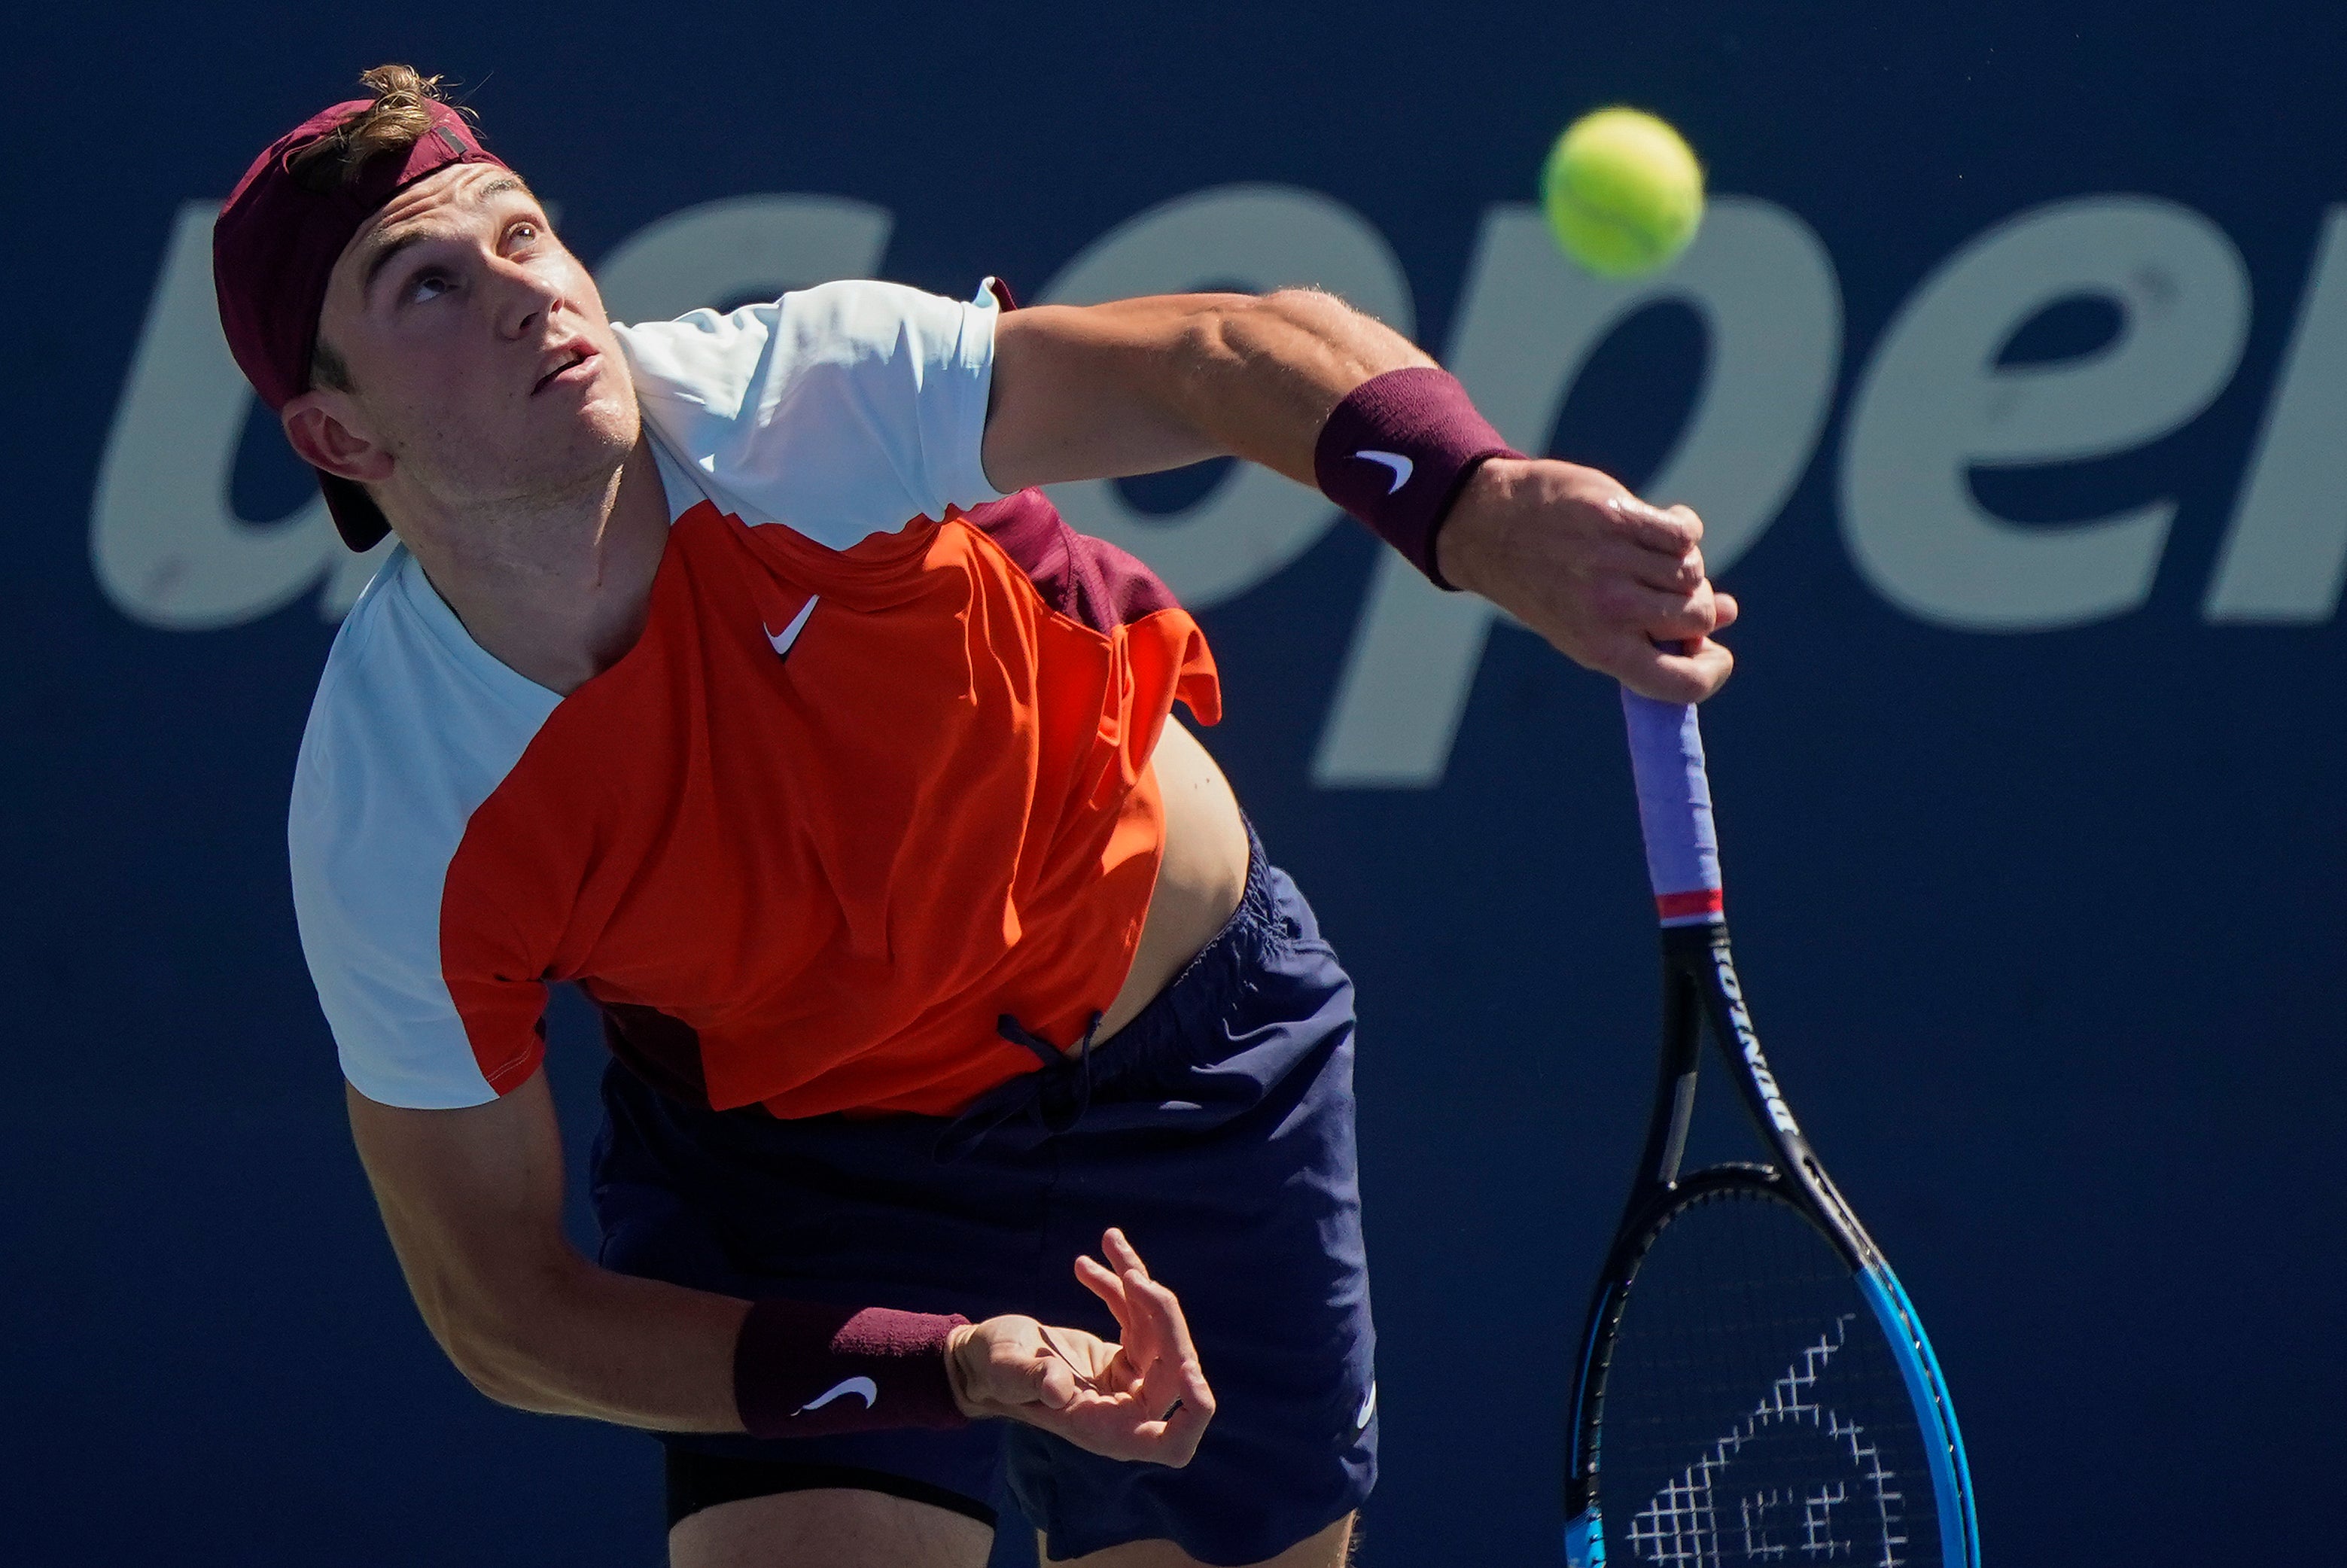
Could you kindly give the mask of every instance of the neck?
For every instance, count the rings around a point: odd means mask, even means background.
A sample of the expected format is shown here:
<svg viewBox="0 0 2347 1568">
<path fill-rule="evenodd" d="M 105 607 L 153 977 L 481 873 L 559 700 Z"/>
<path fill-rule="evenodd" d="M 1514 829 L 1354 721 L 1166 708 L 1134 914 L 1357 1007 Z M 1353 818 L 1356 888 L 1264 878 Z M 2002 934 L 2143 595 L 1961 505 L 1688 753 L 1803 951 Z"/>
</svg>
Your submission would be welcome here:
<svg viewBox="0 0 2347 1568">
<path fill-rule="evenodd" d="M 565 696 L 609 667 L 630 650 L 641 630 L 668 528 L 667 505 L 648 442 L 641 437 L 620 465 L 570 496 L 403 526 L 399 533 L 435 588 L 485 651 L 526 678 Z"/>
</svg>

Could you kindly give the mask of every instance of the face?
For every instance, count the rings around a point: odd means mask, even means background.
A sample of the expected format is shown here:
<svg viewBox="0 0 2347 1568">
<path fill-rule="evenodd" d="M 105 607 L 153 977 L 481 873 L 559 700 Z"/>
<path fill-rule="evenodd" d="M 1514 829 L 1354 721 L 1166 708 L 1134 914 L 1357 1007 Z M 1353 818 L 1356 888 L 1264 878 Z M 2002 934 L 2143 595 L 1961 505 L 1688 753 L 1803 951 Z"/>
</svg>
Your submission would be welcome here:
<svg viewBox="0 0 2347 1568">
<path fill-rule="evenodd" d="M 283 409 L 288 437 L 313 465 L 374 487 L 387 514 L 405 529 L 521 507 L 542 509 L 603 487 L 639 436 L 639 415 L 630 381 L 590 276 L 554 235 L 540 204 L 515 175 L 494 166 L 454 165 L 399 191 L 349 242 L 330 277 L 320 334 L 349 371 L 350 391 L 314 386 Z"/>
</svg>

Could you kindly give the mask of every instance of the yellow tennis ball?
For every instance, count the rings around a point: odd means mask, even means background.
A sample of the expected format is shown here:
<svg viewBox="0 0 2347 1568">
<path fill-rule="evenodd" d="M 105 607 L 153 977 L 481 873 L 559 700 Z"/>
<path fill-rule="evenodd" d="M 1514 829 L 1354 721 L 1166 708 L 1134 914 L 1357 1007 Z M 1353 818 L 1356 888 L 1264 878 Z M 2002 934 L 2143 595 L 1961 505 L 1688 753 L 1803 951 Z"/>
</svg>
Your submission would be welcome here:
<svg viewBox="0 0 2347 1568">
<path fill-rule="evenodd" d="M 1566 129 L 1553 146 L 1542 175 L 1542 200 L 1546 218 L 1562 249 L 1588 270 L 1604 277 L 1621 279 L 1649 273 L 1674 261 L 1696 234 L 1704 209 L 1703 172 L 1691 149 L 1673 127 L 1653 115 L 1625 108 L 1608 108 L 1583 116 Z"/>
</svg>

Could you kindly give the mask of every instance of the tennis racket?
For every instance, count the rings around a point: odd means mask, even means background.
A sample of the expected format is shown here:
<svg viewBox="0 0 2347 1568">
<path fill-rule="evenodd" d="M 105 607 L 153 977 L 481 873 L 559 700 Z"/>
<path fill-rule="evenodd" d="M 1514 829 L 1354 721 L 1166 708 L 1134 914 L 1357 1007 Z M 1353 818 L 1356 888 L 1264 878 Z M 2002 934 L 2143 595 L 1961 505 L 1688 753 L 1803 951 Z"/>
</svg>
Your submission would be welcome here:
<svg viewBox="0 0 2347 1568">
<path fill-rule="evenodd" d="M 1592 1302 L 1576 1368 L 1568 1440 L 1566 1556 L 1570 1568 L 1651 1563 L 1684 1568 L 1796 1568 L 1829 1563 L 1861 1568 L 1979 1568 L 1976 1525 L 1963 1446 L 1937 1362 L 1907 1294 L 1806 1141 L 1760 1047 L 1730 954 L 1708 784 L 1695 708 L 1647 700 L 1623 692 L 1648 868 L 1662 923 L 1663 1023 L 1657 1092 L 1634 1184 Z M 1706 1026 L 1768 1156 L 1682 1173 Z"/>
</svg>

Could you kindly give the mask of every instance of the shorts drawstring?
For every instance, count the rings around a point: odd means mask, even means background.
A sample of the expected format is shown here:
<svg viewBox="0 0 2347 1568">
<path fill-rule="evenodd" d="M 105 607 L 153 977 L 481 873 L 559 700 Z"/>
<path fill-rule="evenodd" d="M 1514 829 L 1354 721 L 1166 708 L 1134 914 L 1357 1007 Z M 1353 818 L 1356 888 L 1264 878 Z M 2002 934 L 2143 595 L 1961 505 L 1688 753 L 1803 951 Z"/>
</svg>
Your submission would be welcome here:
<svg viewBox="0 0 2347 1568">
<path fill-rule="evenodd" d="M 1092 1093 L 1092 1057 L 1096 1035 L 1104 1014 L 1094 1011 L 1077 1047 L 1065 1052 L 1026 1029 L 1014 1016 L 1005 1013 L 998 1018 L 998 1035 L 1031 1050 L 1042 1063 L 1039 1071 L 1020 1074 L 984 1094 L 944 1128 L 936 1144 L 935 1158 L 939 1164 L 956 1162 L 972 1153 L 1004 1125 L 1019 1120 L 1039 1130 L 1037 1142 L 1071 1131 L 1090 1110 Z"/>
</svg>

